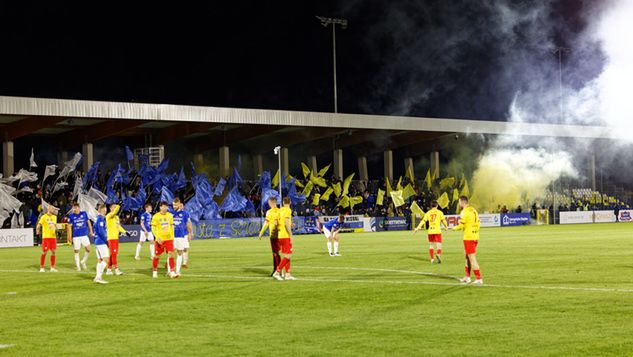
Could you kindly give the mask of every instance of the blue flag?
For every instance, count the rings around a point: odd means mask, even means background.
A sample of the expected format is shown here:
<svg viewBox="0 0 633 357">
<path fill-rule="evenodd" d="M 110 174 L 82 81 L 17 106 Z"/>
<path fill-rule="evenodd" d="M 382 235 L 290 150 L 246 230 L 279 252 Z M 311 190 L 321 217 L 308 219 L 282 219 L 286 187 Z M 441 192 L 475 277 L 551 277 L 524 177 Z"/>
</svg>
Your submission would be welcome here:
<svg viewBox="0 0 633 357">
<path fill-rule="evenodd" d="M 299 204 L 303 202 L 307 199 L 304 195 L 301 194 L 296 192 L 295 177 L 288 182 L 287 189 L 287 195 L 290 199 L 293 205 L 295 205 Z"/>
<path fill-rule="evenodd" d="M 86 189 L 88 185 L 92 185 L 96 179 L 97 178 L 98 170 L 100 163 L 99 161 L 95 162 L 94 162 L 92 166 L 91 166 L 86 174 L 83 179 L 82 186 L 84 190 Z"/>
<path fill-rule="evenodd" d="M 200 204 L 195 196 L 194 196 L 185 203 L 185 207 L 184 209 L 188 212 L 193 223 L 198 223 L 200 219 L 200 218 L 204 212 L 204 207 Z"/>
<path fill-rule="evenodd" d="M 106 190 L 107 197 L 105 203 L 108 205 L 113 204 L 119 202 L 119 198 L 116 194 L 116 192 L 111 188 L 113 187 L 107 187 Z"/>
<path fill-rule="evenodd" d="M 239 212 L 243 211 L 246 207 L 247 203 L 247 199 L 240 194 L 237 187 L 233 187 L 235 188 L 231 189 L 225 198 L 220 207 L 220 211 L 229 212 Z"/>
<path fill-rule="evenodd" d="M 238 185 L 242 182 L 242 179 L 238 172 L 239 171 L 235 168 L 234 168 L 232 173 L 228 180 L 228 184 L 229 188 L 232 188 Z"/>
<path fill-rule="evenodd" d="M 174 198 L 173 193 L 165 186 L 163 186 L 161 191 L 160 200 L 162 202 L 166 202 L 171 206 L 173 202 Z"/>
<path fill-rule="evenodd" d="M 159 165 L 156 170 L 158 173 L 162 173 L 168 168 L 169 164 L 169 159 L 164 159 Z"/>
<path fill-rule="evenodd" d="M 126 145 L 125 148 L 125 150 L 127 161 L 133 161 L 134 157 L 133 153 L 129 147 L 129 146 Z"/>
<path fill-rule="evenodd" d="M 269 171 L 264 171 L 260 177 L 258 184 L 262 190 L 271 188 L 271 175 Z"/>
<path fill-rule="evenodd" d="M 215 189 L 214 194 L 216 196 L 221 196 L 223 192 L 226 185 L 226 182 L 224 178 L 220 178 L 220 179 Z"/>
</svg>

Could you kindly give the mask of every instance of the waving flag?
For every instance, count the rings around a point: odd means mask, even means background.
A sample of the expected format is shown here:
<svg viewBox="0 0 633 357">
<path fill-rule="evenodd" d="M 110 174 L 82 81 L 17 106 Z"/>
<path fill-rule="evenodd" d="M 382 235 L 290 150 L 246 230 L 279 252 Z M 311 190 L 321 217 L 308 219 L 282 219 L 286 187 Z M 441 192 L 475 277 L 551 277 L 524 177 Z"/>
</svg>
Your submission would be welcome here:
<svg viewBox="0 0 633 357">
<path fill-rule="evenodd" d="M 228 184 L 229 188 L 233 188 L 234 186 L 239 185 L 242 181 L 242 179 L 238 172 L 239 171 L 235 168 L 233 168 L 233 171 L 228 180 Z"/>
<path fill-rule="evenodd" d="M 325 192 L 321 195 L 321 200 L 326 201 L 328 201 L 330 198 L 330 196 L 334 191 L 332 187 L 328 187 Z"/>
<path fill-rule="evenodd" d="M 413 201 L 410 206 L 410 211 L 414 214 L 416 214 L 422 217 L 424 216 L 424 212 L 419 206 L 416 201 Z"/>
<path fill-rule="evenodd" d="M 361 196 L 353 196 L 355 197 L 350 197 L 349 200 L 350 208 L 353 209 L 355 205 L 359 204 L 363 202 L 363 197 Z"/>
<path fill-rule="evenodd" d="M 99 161 L 93 163 L 86 174 L 83 178 L 83 187 L 85 190 L 88 185 L 92 185 L 96 179 L 97 178 L 98 170 L 100 163 Z M 49 166 L 46 166 L 45 177 L 45 179 L 47 174 L 48 176 L 49 170 Z M 53 175 L 54 174 L 56 166 L 54 164 L 50 166 L 54 166 L 51 171 Z"/>
<path fill-rule="evenodd" d="M 134 160 L 134 155 L 131 149 L 126 144 L 125 148 L 126 158 L 128 162 Z"/>
<path fill-rule="evenodd" d="M 30 158 L 30 168 L 35 167 L 35 168 L 38 167 L 36 163 L 35 164 L 34 155 L 34 150 L 32 147 Z"/>
<path fill-rule="evenodd" d="M 403 205 L 404 205 L 403 193 L 402 190 L 398 190 L 400 191 L 392 191 L 391 193 L 391 197 L 393 201 L 395 207 L 399 207 Z"/>
<path fill-rule="evenodd" d="M 266 189 L 267 188 L 271 188 L 271 181 L 270 172 L 268 171 L 264 171 L 261 175 L 259 180 L 258 183 L 258 184 L 262 190 Z"/>
<path fill-rule="evenodd" d="M 67 175 L 74 171 L 79 163 L 81 161 L 82 157 L 81 153 L 77 152 L 72 159 L 64 163 L 64 166 L 62 170 L 59 175 L 59 177 L 67 177 Z"/>
<path fill-rule="evenodd" d="M 410 183 L 406 185 L 403 190 L 403 199 L 405 199 L 405 200 L 412 196 L 416 195 L 415 191 Z"/>
<path fill-rule="evenodd" d="M 224 178 L 220 178 L 216 186 L 214 193 L 215 196 L 221 196 L 223 192 L 226 185 L 226 181 Z"/>
<path fill-rule="evenodd" d="M 326 181 L 323 177 L 319 177 L 314 175 L 310 175 L 310 182 L 311 182 L 315 185 L 322 187 L 327 187 L 327 185 Z"/>
<path fill-rule="evenodd" d="M 165 186 L 163 186 L 161 191 L 160 200 L 162 202 L 166 202 L 171 206 L 173 202 L 174 198 L 174 196 L 172 192 Z"/>
<path fill-rule="evenodd" d="M 159 165 L 156 170 L 157 170 L 158 173 L 162 173 L 168 168 L 169 164 L 169 159 L 164 159 Z"/>
<path fill-rule="evenodd" d="M 301 164 L 302 170 L 303 175 L 306 180 L 310 174 L 311 170 L 310 169 L 306 164 L 302 162 Z"/>
<path fill-rule="evenodd" d="M 237 186 L 231 189 L 225 198 L 220 207 L 219 206 L 220 211 L 229 212 L 241 212 L 246 208 L 247 202 L 246 198 L 241 195 L 238 190 Z"/>
<path fill-rule="evenodd" d="M 322 177 L 326 174 L 331 165 L 332 164 L 329 164 L 323 168 L 318 172 L 317 176 Z"/>
<path fill-rule="evenodd" d="M 346 177 L 343 184 L 343 190 L 342 194 L 344 195 L 348 195 L 349 191 L 349 187 L 353 178 L 355 175 L 355 173 L 353 173 Z"/>
</svg>

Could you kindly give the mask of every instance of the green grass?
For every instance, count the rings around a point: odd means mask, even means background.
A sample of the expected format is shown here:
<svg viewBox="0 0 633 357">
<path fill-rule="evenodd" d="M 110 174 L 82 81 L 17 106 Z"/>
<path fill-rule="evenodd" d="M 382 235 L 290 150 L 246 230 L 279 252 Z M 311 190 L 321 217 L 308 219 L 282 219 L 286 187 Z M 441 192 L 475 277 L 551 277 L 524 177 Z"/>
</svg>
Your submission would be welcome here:
<svg viewBox="0 0 633 357">
<path fill-rule="evenodd" d="M 462 245 L 459 233 L 445 233 L 443 265 L 429 265 L 425 235 L 412 236 L 410 232 L 391 232 L 342 235 L 341 258 L 328 257 L 322 236 L 296 236 L 294 243 L 295 252 L 292 269 L 298 281 L 276 282 L 268 278 L 271 261 L 268 242 L 251 239 L 193 241 L 189 268 L 180 280 L 151 279 L 149 259 L 133 261 L 135 244 L 122 244 L 120 264 L 126 275 L 109 278 L 110 285 L 93 284 L 94 252 L 88 273 L 74 273 L 71 247 L 61 247 L 58 252 L 59 274 L 37 273 L 39 248 L 0 249 L 0 344 L 14 345 L 0 350 L 0 355 L 281 355 L 502 355 L 631 355 L 633 347 L 633 224 L 593 225 L 549 226 L 483 229 L 478 255 L 486 286 L 460 286 L 455 279 L 463 275 Z"/>
</svg>

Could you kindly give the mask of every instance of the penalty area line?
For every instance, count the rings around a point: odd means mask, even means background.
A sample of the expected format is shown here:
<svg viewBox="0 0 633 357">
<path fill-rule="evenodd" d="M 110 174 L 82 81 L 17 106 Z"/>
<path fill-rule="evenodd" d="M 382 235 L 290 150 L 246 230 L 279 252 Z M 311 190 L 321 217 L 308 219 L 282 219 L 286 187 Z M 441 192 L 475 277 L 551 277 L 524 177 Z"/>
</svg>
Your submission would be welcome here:
<svg viewBox="0 0 633 357">
<path fill-rule="evenodd" d="M 485 284 L 481 286 L 473 286 L 469 284 L 446 282 L 411 281 L 356 279 L 332 279 L 317 277 L 308 277 L 304 278 L 298 277 L 297 281 L 328 283 L 357 283 L 393 285 L 423 285 L 467 287 L 471 286 L 475 288 L 527 289 L 546 290 L 593 292 L 622 293 L 633 293 L 633 289 L 607 288 L 575 287 L 534 285 L 517 285 L 495 284 Z M 246 276 L 224 275 L 210 273 L 208 274 L 197 274 L 186 274 L 182 277 L 218 279 L 251 280 L 274 280 L 268 276 Z M 9 273 L 42 274 L 37 271 L 25 270 L 0 270 L 0 273 Z M 60 271 L 54 274 L 92 274 L 87 272 L 79 273 L 75 271 Z M 387 269 L 357 268 L 348 268 L 347 270 L 370 270 L 382 271 Z M 146 274 L 138 273 L 127 273 L 124 275 L 141 276 L 146 276 Z M 338 267 L 335 269 L 343 269 L 346 267 Z M 397 271 L 400 272 L 406 272 L 411 273 L 411 271 Z M 421 271 L 416 273 L 423 275 Z M 310 267 L 315 269 L 320 267 Z"/>
</svg>

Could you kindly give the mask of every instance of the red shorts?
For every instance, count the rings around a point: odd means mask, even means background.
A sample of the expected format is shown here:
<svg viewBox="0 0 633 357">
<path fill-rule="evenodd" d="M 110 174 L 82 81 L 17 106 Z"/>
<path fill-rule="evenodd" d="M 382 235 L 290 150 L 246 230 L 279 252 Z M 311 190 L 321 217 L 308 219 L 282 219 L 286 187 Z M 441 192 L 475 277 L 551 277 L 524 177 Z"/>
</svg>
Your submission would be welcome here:
<svg viewBox="0 0 633 357">
<path fill-rule="evenodd" d="M 428 234 L 428 241 L 431 243 L 442 243 L 442 235 L 441 233 L 439 234 Z"/>
<path fill-rule="evenodd" d="M 56 250 L 57 246 L 56 242 L 56 238 L 43 238 L 42 241 L 42 251 L 45 252 L 49 250 Z"/>
<path fill-rule="evenodd" d="M 292 243 L 290 238 L 282 238 L 278 239 L 279 248 L 283 255 L 284 254 L 292 254 Z"/>
<path fill-rule="evenodd" d="M 111 256 L 117 254 L 119 250 L 119 240 L 117 239 L 115 240 L 108 240 L 108 245 L 110 252 L 110 254 Z"/>
<path fill-rule="evenodd" d="M 271 249 L 273 254 L 277 254 L 279 251 L 280 250 L 279 245 L 279 240 L 276 238 L 270 238 Z"/>
<path fill-rule="evenodd" d="M 466 254 L 474 254 L 476 253 L 476 249 L 478 244 L 478 240 L 464 240 L 464 249 Z"/>
<path fill-rule="evenodd" d="M 164 252 L 173 252 L 174 250 L 174 241 L 172 240 L 167 240 L 162 242 L 162 245 L 157 242 L 155 242 L 155 256 L 159 256 L 160 255 Z"/>
</svg>

